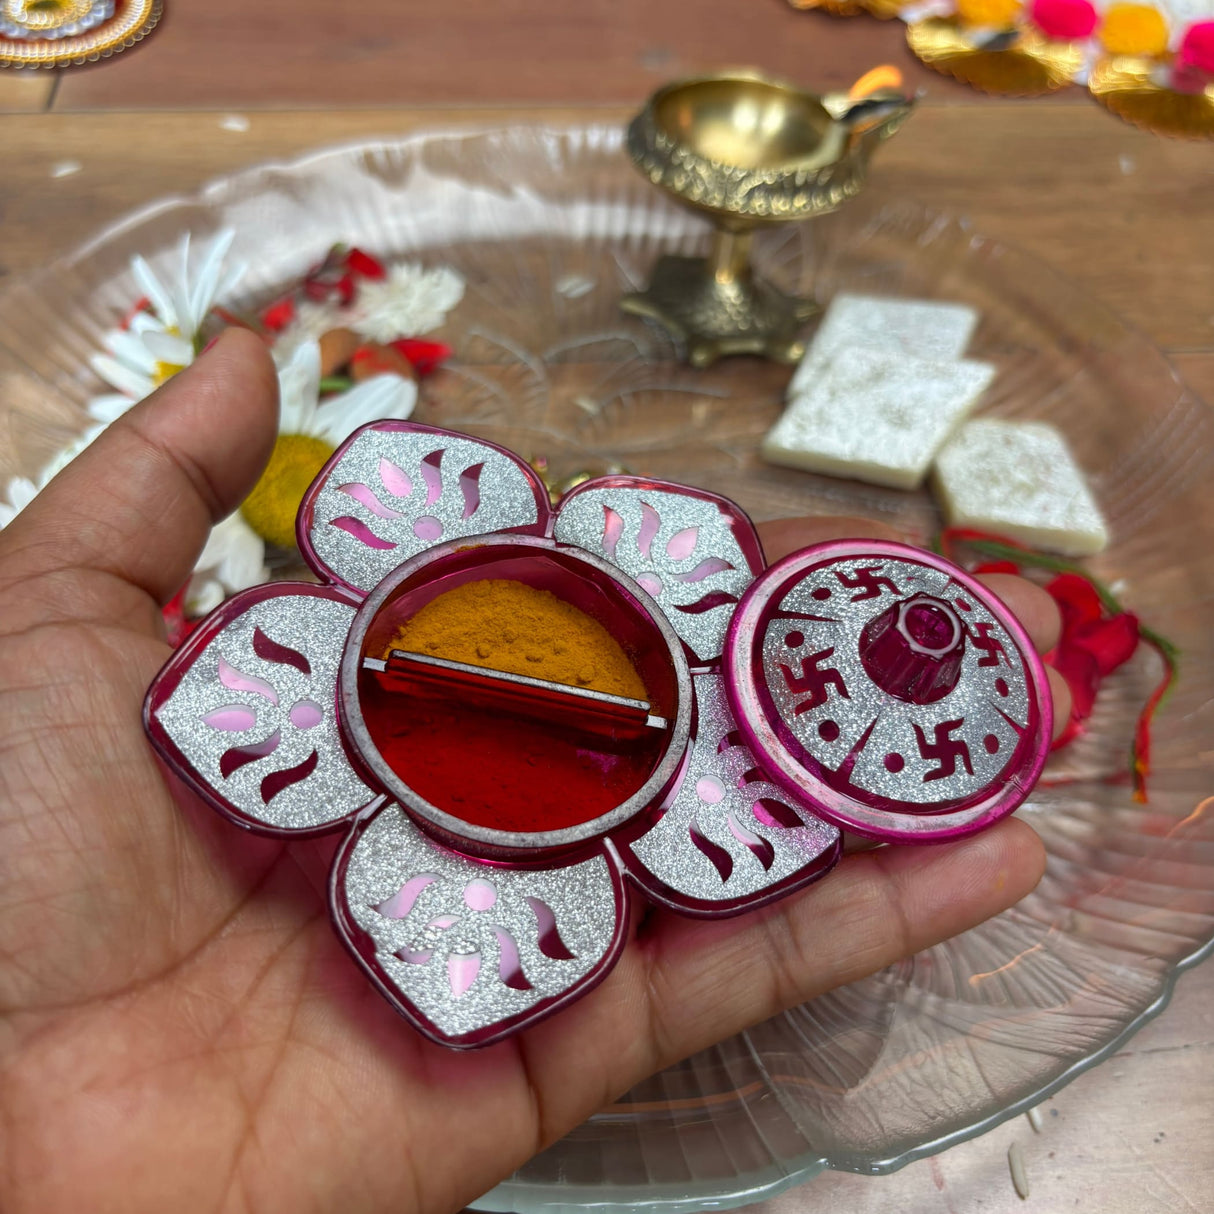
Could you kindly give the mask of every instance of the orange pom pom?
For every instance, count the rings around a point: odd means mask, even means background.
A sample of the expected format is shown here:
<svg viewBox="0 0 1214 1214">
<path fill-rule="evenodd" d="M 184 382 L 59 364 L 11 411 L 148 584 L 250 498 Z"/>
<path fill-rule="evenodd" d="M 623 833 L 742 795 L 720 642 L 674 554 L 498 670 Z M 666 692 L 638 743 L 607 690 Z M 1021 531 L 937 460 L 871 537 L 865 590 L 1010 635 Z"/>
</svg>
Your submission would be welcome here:
<svg viewBox="0 0 1214 1214">
<path fill-rule="evenodd" d="M 1014 26 L 1022 8 L 1021 0 L 958 0 L 957 11 L 962 23 L 967 26 L 983 28 L 1004 29 Z"/>
<path fill-rule="evenodd" d="M 1168 27 L 1163 15 L 1151 5 L 1132 3 L 1115 3 L 1107 10 L 1098 33 L 1099 41 L 1111 55 L 1159 55 L 1166 50 L 1168 42 Z"/>
</svg>

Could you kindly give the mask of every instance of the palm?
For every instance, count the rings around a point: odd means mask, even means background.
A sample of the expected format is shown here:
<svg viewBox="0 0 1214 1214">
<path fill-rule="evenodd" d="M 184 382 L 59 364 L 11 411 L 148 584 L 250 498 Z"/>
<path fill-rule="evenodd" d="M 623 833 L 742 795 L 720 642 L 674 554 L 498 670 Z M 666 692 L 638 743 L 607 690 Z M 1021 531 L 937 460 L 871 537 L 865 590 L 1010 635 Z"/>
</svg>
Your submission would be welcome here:
<svg viewBox="0 0 1214 1214">
<path fill-rule="evenodd" d="M 211 513 L 237 502 L 267 454 L 273 405 L 264 353 L 243 337 L 230 337 L 162 395 L 116 427 L 0 538 L 0 1162 L 0 1207 L 5 1210 L 114 1209 L 456 1209 L 643 1075 L 760 1018 L 975 923 L 1022 896 L 1040 875 L 1040 850 L 1030 830 L 1010 822 L 974 841 L 910 855 L 898 849 L 848 858 L 828 881 L 772 910 L 712 925 L 654 913 L 638 927 L 622 960 L 594 995 L 509 1043 L 463 1055 L 430 1044 L 404 1026 L 349 962 L 328 925 L 323 889 L 332 842 L 284 845 L 240 834 L 194 803 L 177 804 L 144 738 L 138 712 L 147 685 L 166 657 L 155 601 L 182 580 Z M 822 525 L 783 526 L 765 536 L 771 554 L 822 536 Z M 1016 606 L 1030 616 L 1041 608 L 1026 588 Z"/>
</svg>

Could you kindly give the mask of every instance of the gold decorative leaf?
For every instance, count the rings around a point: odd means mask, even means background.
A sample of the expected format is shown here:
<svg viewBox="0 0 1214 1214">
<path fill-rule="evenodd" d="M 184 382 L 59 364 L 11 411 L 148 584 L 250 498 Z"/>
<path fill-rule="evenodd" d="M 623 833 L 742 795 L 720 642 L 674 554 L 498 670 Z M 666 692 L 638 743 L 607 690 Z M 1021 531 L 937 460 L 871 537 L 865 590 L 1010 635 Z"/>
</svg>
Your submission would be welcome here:
<svg viewBox="0 0 1214 1214">
<path fill-rule="evenodd" d="M 908 44 L 915 55 L 932 68 L 988 93 L 1011 96 L 1033 96 L 1055 91 L 1071 83 L 1085 60 L 1081 43 L 1052 41 L 1031 30 L 1016 31 L 1006 46 L 991 50 L 976 45 L 969 32 L 953 20 L 930 18 L 907 25 Z"/>
<path fill-rule="evenodd" d="M 1214 138 L 1214 81 L 1199 93 L 1181 93 L 1156 83 L 1154 76 L 1159 62 L 1151 57 L 1105 57 L 1094 66 L 1089 83 L 1090 92 L 1099 103 L 1128 122 L 1155 133 L 1184 138 Z"/>
</svg>

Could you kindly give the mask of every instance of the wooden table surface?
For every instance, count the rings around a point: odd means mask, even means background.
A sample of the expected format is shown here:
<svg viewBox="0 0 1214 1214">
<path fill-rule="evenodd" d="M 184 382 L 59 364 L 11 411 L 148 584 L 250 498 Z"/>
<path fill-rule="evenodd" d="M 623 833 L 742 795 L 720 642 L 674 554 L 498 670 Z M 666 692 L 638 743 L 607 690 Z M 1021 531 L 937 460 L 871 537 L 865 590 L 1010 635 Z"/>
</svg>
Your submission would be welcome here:
<svg viewBox="0 0 1214 1214">
<path fill-rule="evenodd" d="M 330 143 L 470 122 L 621 120 L 661 81 L 704 68 L 750 64 L 819 89 L 844 86 L 875 62 L 896 62 L 927 93 L 919 112 L 875 162 L 873 180 L 941 210 L 967 215 L 978 232 L 1020 245 L 1064 272 L 1159 343 L 1195 390 L 1214 400 L 1214 146 L 1167 141 L 1123 125 L 1076 89 L 1036 102 L 987 99 L 926 70 L 908 55 L 900 23 L 793 12 L 783 0 L 469 0 L 447 5 L 417 0 L 364 0 L 358 6 L 307 0 L 169 0 L 162 26 L 142 45 L 112 61 L 61 75 L 0 73 L 0 280 L 45 264 L 128 211 L 165 195 L 192 191 L 214 176 Z M 1208 1129 L 1214 1098 L 1214 964 L 1183 978 L 1172 1007 L 1109 1062 L 1082 1077 L 1043 1107 L 1040 1132 L 1021 1117 L 976 1141 L 882 1179 L 830 1174 L 763 1204 L 763 1214 L 824 1210 L 923 1214 L 1075 1209 L 1103 1214 L 1214 1211 L 1214 1143 Z M 1024 1155 L 1031 1187 L 1027 1201 L 1015 1195 L 1008 1175 L 1007 1150 L 1014 1141 Z"/>
</svg>

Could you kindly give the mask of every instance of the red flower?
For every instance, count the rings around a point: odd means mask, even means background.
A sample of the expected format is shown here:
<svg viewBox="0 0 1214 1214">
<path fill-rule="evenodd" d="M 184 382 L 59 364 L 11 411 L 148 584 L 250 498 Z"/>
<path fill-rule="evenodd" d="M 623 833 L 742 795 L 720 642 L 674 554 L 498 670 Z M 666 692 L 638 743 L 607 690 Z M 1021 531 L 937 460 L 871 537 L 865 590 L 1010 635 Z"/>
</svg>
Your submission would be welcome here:
<svg viewBox="0 0 1214 1214">
<path fill-rule="evenodd" d="M 444 343 L 407 338 L 402 338 L 388 344 L 406 358 L 413 367 L 419 377 L 428 376 L 438 369 L 452 354 L 452 348 Z"/>
<path fill-rule="evenodd" d="M 1077 40 L 1090 37 L 1099 22 L 1098 14 L 1089 0 L 1033 0 L 1030 10 L 1031 21 L 1049 38 L 1061 40 Z"/>
<path fill-rule="evenodd" d="M 1058 605 L 1062 616 L 1062 630 L 1059 644 L 1046 659 L 1066 680 L 1072 696 L 1071 716 L 1055 747 L 1063 746 L 1083 732 L 1085 722 L 1090 717 L 1101 681 L 1134 654 L 1139 642 L 1139 620 L 1130 611 L 1106 614 L 1105 607 L 1092 583 L 1079 574 L 1063 573 L 1052 580 L 1046 588 Z"/>
</svg>

